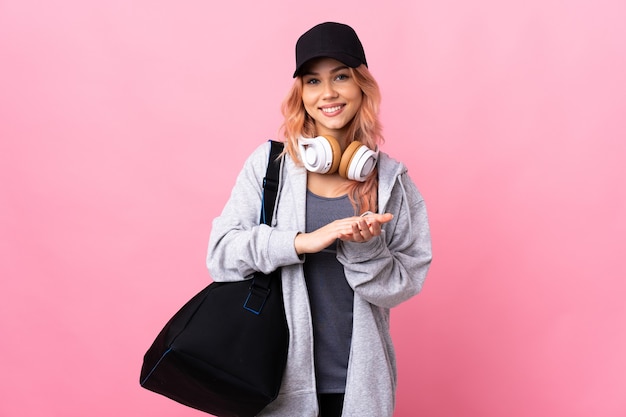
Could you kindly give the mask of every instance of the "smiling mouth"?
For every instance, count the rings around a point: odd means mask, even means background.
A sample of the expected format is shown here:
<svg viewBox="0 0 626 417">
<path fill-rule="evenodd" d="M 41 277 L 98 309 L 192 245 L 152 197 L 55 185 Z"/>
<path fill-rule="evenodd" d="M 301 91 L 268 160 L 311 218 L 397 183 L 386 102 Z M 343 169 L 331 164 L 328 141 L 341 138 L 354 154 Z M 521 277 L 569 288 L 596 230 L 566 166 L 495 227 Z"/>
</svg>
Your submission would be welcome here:
<svg viewBox="0 0 626 417">
<path fill-rule="evenodd" d="M 344 105 L 340 105 L 336 106 L 324 108 L 321 108 L 322 112 L 327 113 L 333 113 L 338 111 L 344 107 Z"/>
</svg>

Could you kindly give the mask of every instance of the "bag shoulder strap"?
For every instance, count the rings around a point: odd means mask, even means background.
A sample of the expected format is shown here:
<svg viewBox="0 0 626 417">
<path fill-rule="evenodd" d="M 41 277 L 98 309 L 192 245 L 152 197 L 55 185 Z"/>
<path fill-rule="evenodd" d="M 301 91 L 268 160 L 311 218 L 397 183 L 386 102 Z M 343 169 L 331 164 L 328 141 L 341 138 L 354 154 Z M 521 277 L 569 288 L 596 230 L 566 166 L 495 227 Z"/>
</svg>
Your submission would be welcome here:
<svg viewBox="0 0 626 417">
<path fill-rule="evenodd" d="M 271 147 L 266 174 L 263 180 L 263 194 L 260 223 L 262 224 L 271 225 L 278 192 L 280 183 L 280 170 L 281 162 L 279 157 L 284 147 L 284 143 L 270 140 Z M 279 269 L 268 275 L 260 273 L 256 273 L 249 288 L 249 292 L 243 306 L 243 308 L 257 315 L 261 314 L 262 309 L 270 294 L 270 285 L 273 279 L 280 280 Z"/>
<path fill-rule="evenodd" d="M 263 180 L 263 198 L 262 203 L 260 223 L 268 225 L 271 225 L 276 201 L 280 183 L 280 162 L 279 157 L 284 148 L 284 143 L 270 140 L 271 145 L 266 174 Z"/>
</svg>

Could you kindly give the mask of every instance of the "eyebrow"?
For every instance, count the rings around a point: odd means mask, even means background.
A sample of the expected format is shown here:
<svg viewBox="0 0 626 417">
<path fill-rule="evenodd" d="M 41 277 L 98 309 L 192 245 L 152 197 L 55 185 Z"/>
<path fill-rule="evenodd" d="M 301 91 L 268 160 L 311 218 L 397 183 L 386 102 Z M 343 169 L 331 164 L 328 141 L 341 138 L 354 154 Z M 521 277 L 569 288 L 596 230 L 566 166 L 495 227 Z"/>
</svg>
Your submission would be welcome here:
<svg viewBox="0 0 626 417">
<path fill-rule="evenodd" d="M 333 74 L 335 73 L 349 68 L 346 65 L 342 65 L 330 70 L 330 73 Z M 319 73 L 308 70 L 302 73 L 303 78 L 305 76 L 315 76 L 319 75 Z"/>
</svg>

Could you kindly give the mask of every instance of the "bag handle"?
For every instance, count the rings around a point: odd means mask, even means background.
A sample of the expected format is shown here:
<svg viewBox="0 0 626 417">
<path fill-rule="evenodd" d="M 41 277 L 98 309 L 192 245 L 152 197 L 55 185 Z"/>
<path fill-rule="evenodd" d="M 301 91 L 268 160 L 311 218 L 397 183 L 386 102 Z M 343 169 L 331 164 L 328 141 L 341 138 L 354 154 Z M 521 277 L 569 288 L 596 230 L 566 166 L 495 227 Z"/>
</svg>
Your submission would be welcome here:
<svg viewBox="0 0 626 417">
<path fill-rule="evenodd" d="M 278 192 L 280 183 L 280 162 L 278 158 L 284 149 L 284 143 L 270 140 L 271 145 L 266 174 L 263 180 L 263 194 L 260 221 L 261 224 L 271 225 Z M 248 295 L 244 303 L 243 308 L 257 315 L 261 314 L 261 311 L 270 293 L 270 283 L 272 278 L 280 279 L 279 270 L 277 270 L 268 275 L 260 273 L 255 274 L 250 287 Z"/>
</svg>

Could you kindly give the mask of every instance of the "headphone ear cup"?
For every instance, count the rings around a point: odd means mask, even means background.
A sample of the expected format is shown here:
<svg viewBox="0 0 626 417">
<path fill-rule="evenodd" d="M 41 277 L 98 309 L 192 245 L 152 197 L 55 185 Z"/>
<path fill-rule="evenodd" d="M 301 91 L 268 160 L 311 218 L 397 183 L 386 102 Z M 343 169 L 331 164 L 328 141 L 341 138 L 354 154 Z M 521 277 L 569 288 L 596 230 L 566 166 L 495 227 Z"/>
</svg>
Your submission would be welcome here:
<svg viewBox="0 0 626 417">
<path fill-rule="evenodd" d="M 342 156 L 339 168 L 339 175 L 344 178 L 350 179 L 348 175 L 349 168 L 354 156 L 360 147 L 364 145 L 357 141 L 352 141 L 349 145 L 344 152 Z"/>
<path fill-rule="evenodd" d="M 299 137 L 298 146 L 300 150 L 300 157 L 303 164 L 308 171 L 322 174 L 333 173 L 337 171 L 341 157 L 341 149 L 337 140 L 331 136 L 318 136 L 314 138 Z"/>
<path fill-rule="evenodd" d="M 341 159 L 339 170 L 339 174 L 343 177 L 348 179 L 362 182 L 365 181 L 374 169 L 377 161 L 377 153 L 371 150 L 361 143 L 357 141 L 353 141 L 345 150 Z"/>
<path fill-rule="evenodd" d="M 320 137 L 326 139 L 330 146 L 332 150 L 332 164 L 330 168 L 327 173 L 331 174 L 336 172 L 339 168 L 341 159 L 341 148 L 337 140 L 333 136 L 325 135 Z"/>
</svg>

